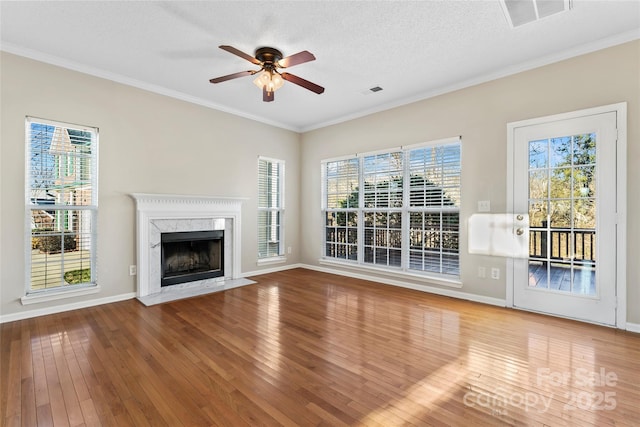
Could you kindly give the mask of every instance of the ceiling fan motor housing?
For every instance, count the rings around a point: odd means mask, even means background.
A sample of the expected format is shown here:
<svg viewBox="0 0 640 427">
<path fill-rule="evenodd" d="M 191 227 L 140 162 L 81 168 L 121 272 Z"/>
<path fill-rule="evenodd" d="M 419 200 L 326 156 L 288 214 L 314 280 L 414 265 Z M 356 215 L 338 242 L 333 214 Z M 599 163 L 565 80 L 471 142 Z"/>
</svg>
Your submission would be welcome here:
<svg viewBox="0 0 640 427">
<path fill-rule="evenodd" d="M 255 58 L 261 62 L 266 65 L 268 64 L 272 66 L 271 68 L 275 66 L 277 62 L 283 58 L 282 53 L 278 50 L 274 48 L 268 47 L 259 47 L 255 52 Z"/>
</svg>

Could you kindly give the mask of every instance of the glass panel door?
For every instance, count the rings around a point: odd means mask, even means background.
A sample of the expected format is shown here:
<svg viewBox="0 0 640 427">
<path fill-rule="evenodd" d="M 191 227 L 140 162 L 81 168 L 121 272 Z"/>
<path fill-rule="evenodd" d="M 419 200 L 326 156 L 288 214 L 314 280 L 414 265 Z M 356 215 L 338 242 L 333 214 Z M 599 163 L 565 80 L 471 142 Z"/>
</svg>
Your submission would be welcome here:
<svg viewBox="0 0 640 427">
<path fill-rule="evenodd" d="M 521 227 L 516 236 L 529 246 L 528 257 L 513 261 L 513 302 L 515 307 L 594 322 L 614 325 L 616 316 L 616 112 L 536 123 L 514 128 L 513 155 L 513 213 L 529 215 L 528 233 Z"/>
<path fill-rule="evenodd" d="M 530 223 L 529 236 L 529 287 L 592 296 L 596 296 L 596 179 L 596 133 L 587 133 L 528 141 L 528 170 L 529 188 L 528 202 Z"/>
</svg>

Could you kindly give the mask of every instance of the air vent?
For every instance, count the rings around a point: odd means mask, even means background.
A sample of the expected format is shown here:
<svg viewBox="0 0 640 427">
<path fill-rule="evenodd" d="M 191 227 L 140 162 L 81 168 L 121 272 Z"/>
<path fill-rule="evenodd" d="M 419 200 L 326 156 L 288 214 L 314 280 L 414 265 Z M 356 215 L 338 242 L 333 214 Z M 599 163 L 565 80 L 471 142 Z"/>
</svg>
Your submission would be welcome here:
<svg viewBox="0 0 640 427">
<path fill-rule="evenodd" d="M 501 0 L 501 4 L 509 25 L 513 28 L 565 11 L 571 10 L 571 0 Z"/>
<path fill-rule="evenodd" d="M 375 85 L 369 88 L 365 89 L 358 90 L 360 91 L 358 92 L 364 95 L 370 95 L 379 92 L 383 91 L 383 89 L 382 87 L 378 85 Z"/>
</svg>

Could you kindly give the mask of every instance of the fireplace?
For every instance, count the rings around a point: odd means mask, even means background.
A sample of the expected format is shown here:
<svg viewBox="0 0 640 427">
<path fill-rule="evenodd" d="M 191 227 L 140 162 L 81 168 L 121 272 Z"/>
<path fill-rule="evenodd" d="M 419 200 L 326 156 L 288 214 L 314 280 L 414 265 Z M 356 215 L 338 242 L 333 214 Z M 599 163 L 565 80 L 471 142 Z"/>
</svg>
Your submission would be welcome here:
<svg viewBox="0 0 640 427">
<path fill-rule="evenodd" d="M 131 197 L 136 201 L 137 248 L 137 298 L 147 306 L 183 298 L 192 297 L 255 283 L 241 275 L 241 204 L 246 199 L 225 197 L 160 194 L 132 193 Z M 166 286 L 162 285 L 164 275 L 162 266 L 163 250 L 163 235 L 176 233 L 181 236 L 188 232 L 215 232 L 204 240 L 220 240 L 211 247 L 207 242 L 205 251 L 198 249 L 198 259 L 206 258 L 218 260 L 218 265 L 209 263 L 206 270 L 217 277 L 196 280 L 191 279 L 187 282 Z M 175 277 L 182 276 L 184 272 L 179 272 Z M 196 242 L 201 238 L 196 236 Z M 220 252 L 220 258 L 215 254 Z M 195 242 L 195 246 L 202 245 Z M 197 274 L 204 273 L 198 270 Z"/>
<path fill-rule="evenodd" d="M 206 230 L 204 231 L 196 231 L 161 233 L 161 287 L 203 280 L 219 277 L 224 277 L 224 230 Z"/>
</svg>

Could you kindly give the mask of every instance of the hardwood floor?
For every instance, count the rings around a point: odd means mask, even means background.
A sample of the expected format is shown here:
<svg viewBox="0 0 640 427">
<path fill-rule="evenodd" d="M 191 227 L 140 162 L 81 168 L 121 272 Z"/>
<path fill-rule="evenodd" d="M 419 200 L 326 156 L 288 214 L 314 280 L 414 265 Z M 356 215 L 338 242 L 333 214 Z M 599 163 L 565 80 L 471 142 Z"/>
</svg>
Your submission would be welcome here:
<svg viewBox="0 0 640 427">
<path fill-rule="evenodd" d="M 253 277 L 257 284 L 186 300 L 144 308 L 136 299 L 1 325 L 1 424 L 7 426 L 85 425 L 126 426 L 238 426 L 283 425 L 287 426 L 404 425 L 426 426 L 515 425 L 637 426 L 640 422 L 640 335 L 618 330 L 431 295 L 415 291 L 301 269 Z"/>
</svg>

